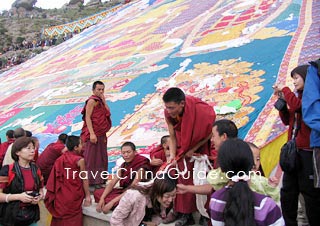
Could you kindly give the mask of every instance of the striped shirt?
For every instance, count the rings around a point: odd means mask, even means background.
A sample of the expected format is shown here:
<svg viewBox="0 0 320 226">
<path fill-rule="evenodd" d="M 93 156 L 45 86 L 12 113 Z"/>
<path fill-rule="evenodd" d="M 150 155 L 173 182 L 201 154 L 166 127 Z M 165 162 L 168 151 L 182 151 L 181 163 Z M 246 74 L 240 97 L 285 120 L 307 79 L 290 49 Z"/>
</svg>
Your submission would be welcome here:
<svg viewBox="0 0 320 226">
<path fill-rule="evenodd" d="M 254 216 L 257 226 L 283 226 L 285 225 L 280 208 L 276 204 L 270 197 L 254 192 L 253 191 L 254 197 L 254 212 L 255 216 Z M 223 213 L 226 203 L 225 195 L 228 188 L 224 186 L 224 188 L 214 192 L 211 197 L 210 204 L 209 206 L 212 224 L 214 226 L 224 226 L 224 222 Z"/>
</svg>

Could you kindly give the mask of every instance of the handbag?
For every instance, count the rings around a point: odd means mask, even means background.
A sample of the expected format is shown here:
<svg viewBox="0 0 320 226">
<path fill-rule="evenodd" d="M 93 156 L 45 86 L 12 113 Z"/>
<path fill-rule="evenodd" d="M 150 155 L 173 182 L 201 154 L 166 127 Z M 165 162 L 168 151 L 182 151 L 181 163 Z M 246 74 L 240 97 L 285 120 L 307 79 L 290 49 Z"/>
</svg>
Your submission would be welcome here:
<svg viewBox="0 0 320 226">
<path fill-rule="evenodd" d="M 287 102 L 282 98 L 278 98 L 278 100 L 274 103 L 274 107 L 279 111 L 283 111 L 283 110 L 287 109 Z"/>
<path fill-rule="evenodd" d="M 296 141 L 295 139 L 300 128 L 300 121 L 298 124 L 297 119 L 297 113 L 295 113 L 294 124 L 292 136 L 291 140 L 290 140 L 281 147 L 280 158 L 280 165 L 282 170 L 287 173 L 291 173 L 295 170 L 297 166 L 296 161 L 298 149 L 296 145 Z"/>
</svg>

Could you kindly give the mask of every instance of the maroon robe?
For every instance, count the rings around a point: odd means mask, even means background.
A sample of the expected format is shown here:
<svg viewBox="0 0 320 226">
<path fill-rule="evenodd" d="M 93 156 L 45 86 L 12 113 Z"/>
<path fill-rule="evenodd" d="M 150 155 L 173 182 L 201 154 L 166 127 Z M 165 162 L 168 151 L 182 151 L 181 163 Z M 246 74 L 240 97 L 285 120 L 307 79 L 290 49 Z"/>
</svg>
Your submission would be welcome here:
<svg viewBox="0 0 320 226">
<path fill-rule="evenodd" d="M 133 160 L 129 163 L 125 162 L 121 165 L 120 169 L 122 169 L 120 172 L 121 178 L 119 182 L 121 188 L 114 188 L 105 198 L 105 203 L 109 202 L 115 198 L 120 195 L 130 186 L 133 181 L 135 177 L 133 173 L 131 172 L 136 172 L 140 169 L 142 168 L 146 170 L 150 170 L 150 164 L 149 159 L 139 154 L 136 154 Z M 103 193 L 105 188 L 101 188 L 94 191 L 94 198 L 96 203 L 98 203 Z M 112 207 L 114 208 L 119 204 L 117 203 Z"/>
<path fill-rule="evenodd" d="M 14 143 L 15 139 L 14 141 L 14 138 L 10 138 L 9 140 L 5 142 L 0 144 L 0 169 L 2 166 L 2 164 L 7 150 L 10 145 L 10 144 Z"/>
<path fill-rule="evenodd" d="M 150 153 L 150 157 L 152 161 L 153 158 L 160 159 L 161 159 L 165 164 L 167 160 L 166 156 L 165 151 L 162 146 L 161 144 L 151 150 Z M 153 173 L 154 176 L 156 172 L 160 169 L 161 165 L 159 166 L 151 166 L 151 169 Z"/>
<path fill-rule="evenodd" d="M 56 161 L 53 167 L 47 182 L 47 192 L 45 198 L 45 205 L 48 210 L 52 215 L 52 219 L 51 226 L 63 226 L 67 225 L 78 226 L 83 226 L 83 222 L 82 205 L 85 194 L 82 180 L 79 176 L 80 167 L 78 166 L 78 162 L 82 157 L 71 151 L 67 151 L 60 157 Z M 78 172 L 73 175 L 73 172 Z M 80 176 L 84 177 L 84 174 Z"/>
<path fill-rule="evenodd" d="M 109 110 L 105 106 L 101 98 L 97 96 L 92 95 L 86 102 L 84 107 L 82 111 L 83 116 L 82 118 L 84 122 L 81 134 L 81 138 L 84 143 L 84 153 L 83 153 L 85 161 L 86 167 L 89 173 L 89 185 L 101 184 L 105 182 L 100 176 L 94 177 L 91 175 L 100 175 L 104 171 L 108 170 L 107 142 L 107 138 L 106 133 L 110 130 L 111 126 L 111 115 Z M 90 142 L 90 134 L 86 122 L 85 117 L 87 102 L 91 99 L 95 100 L 98 104 L 94 108 L 91 116 L 92 126 L 95 133 L 97 137 L 97 143 L 95 144 Z"/>
<path fill-rule="evenodd" d="M 212 127 L 216 116 L 214 111 L 212 107 L 198 98 L 190 96 L 186 96 L 186 101 L 183 114 L 180 121 L 170 117 L 170 116 L 165 109 L 165 116 L 169 122 L 171 122 L 174 127 L 175 134 L 177 142 L 177 147 L 176 156 L 182 156 L 188 152 L 192 148 L 197 145 L 201 141 L 208 137 L 212 131 Z M 182 213 L 188 214 L 193 212 L 197 210 L 196 205 L 196 199 L 195 194 L 187 193 L 185 194 L 177 194 L 174 204 L 175 211 Z M 188 172 L 185 176 L 187 179 L 182 178 L 181 175 L 178 179 L 178 183 L 189 185 L 193 185 L 193 178 L 192 174 L 193 170 L 193 162 L 190 162 L 188 158 L 186 159 Z M 210 155 L 210 140 L 196 151 L 196 153 L 205 154 Z M 181 172 L 184 169 L 183 162 L 183 157 L 177 162 L 177 166 Z M 186 202 L 189 205 L 185 205 Z"/>
<path fill-rule="evenodd" d="M 62 155 L 62 151 L 65 147 L 65 146 L 62 142 L 58 140 L 57 142 L 49 144 L 40 155 L 37 161 L 36 162 L 37 166 L 40 168 L 44 178 L 44 184 L 46 185 L 48 179 L 52 168 L 56 160 L 57 159 Z"/>
<path fill-rule="evenodd" d="M 110 129 L 112 124 L 111 123 L 111 119 L 110 117 L 111 115 L 109 110 L 107 110 L 101 98 L 95 95 L 93 95 L 89 97 L 89 98 L 86 102 L 84 107 L 81 113 L 83 116 L 82 118 L 84 122 L 83 125 L 81 135 L 82 140 L 85 142 L 89 140 L 90 140 L 90 135 L 86 122 L 85 117 L 87 102 L 91 99 L 92 99 L 99 103 L 94 107 L 91 117 L 92 125 L 94 132 L 98 138 L 100 136 L 105 136 L 106 138 L 106 134 Z"/>
</svg>

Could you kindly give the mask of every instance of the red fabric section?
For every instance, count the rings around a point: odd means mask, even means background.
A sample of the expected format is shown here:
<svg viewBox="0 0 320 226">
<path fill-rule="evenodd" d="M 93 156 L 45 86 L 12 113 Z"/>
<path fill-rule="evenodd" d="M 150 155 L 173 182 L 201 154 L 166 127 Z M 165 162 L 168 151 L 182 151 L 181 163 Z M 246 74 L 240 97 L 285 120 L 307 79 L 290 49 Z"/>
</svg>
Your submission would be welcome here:
<svg viewBox="0 0 320 226">
<path fill-rule="evenodd" d="M 15 102 L 26 95 L 33 90 L 22 90 L 24 91 L 17 92 L 13 94 L 5 99 L 1 101 L 0 102 L 0 106 L 7 105 L 11 104 Z"/>
<path fill-rule="evenodd" d="M 49 144 L 40 155 L 36 163 L 41 170 L 42 173 L 44 178 L 44 183 L 46 184 L 52 168 L 57 158 L 59 158 L 62 154 L 62 152 L 61 152 L 65 146 L 61 141 L 57 141 L 57 142 Z"/>
<path fill-rule="evenodd" d="M 0 169 L 2 166 L 3 160 L 5 156 L 7 150 L 10 144 L 12 144 L 14 141 L 13 137 L 12 139 L 10 139 L 7 141 L 1 144 L 0 145 Z"/>
<path fill-rule="evenodd" d="M 176 197 L 174 204 L 174 210 L 177 212 L 187 214 L 197 211 L 196 202 L 196 195 L 191 193 L 186 193 L 184 194 L 177 194 Z M 180 184 L 189 185 L 193 185 L 193 176 L 192 174 L 193 170 L 194 162 L 190 162 L 190 158 L 186 158 L 188 172 L 187 173 L 184 177 L 180 176 L 178 178 L 177 183 Z M 178 161 L 177 165 L 180 170 L 184 169 L 183 163 L 182 161 Z"/>
<path fill-rule="evenodd" d="M 103 177 L 101 177 L 101 172 L 109 170 L 108 169 L 108 165 L 107 144 L 107 140 L 105 135 L 103 136 L 98 136 L 97 138 L 97 142 L 96 144 L 92 143 L 88 140 L 83 146 L 84 150 L 83 154 L 85 161 L 86 166 L 86 170 L 89 172 L 88 176 L 90 186 L 91 185 L 101 184 L 105 183 L 105 181 Z"/>
<path fill-rule="evenodd" d="M 35 153 L 34 157 L 33 162 L 36 162 L 38 160 L 39 154 L 39 150 L 37 147 L 35 150 Z"/>
<path fill-rule="evenodd" d="M 92 124 L 94 132 L 95 132 L 96 136 L 106 136 L 106 132 L 110 131 L 111 125 L 112 125 L 110 115 L 111 117 L 110 111 L 107 110 L 101 98 L 97 96 L 93 95 L 86 101 L 86 102 L 84 107 L 81 113 L 83 116 L 82 118 L 84 122 L 81 134 L 81 137 L 84 142 L 90 139 L 90 134 L 86 124 L 85 117 L 87 102 L 91 99 L 92 99 L 99 103 L 94 107 L 91 117 Z"/>
<path fill-rule="evenodd" d="M 21 108 L 18 108 L 14 109 L 8 112 L 4 113 L 1 112 L 0 115 L 0 125 L 4 124 L 7 121 L 16 115 L 24 109 Z"/>
<path fill-rule="evenodd" d="M 24 179 L 24 191 L 33 191 L 34 189 L 34 185 L 35 185 L 31 170 L 31 168 L 25 168 L 19 167 L 21 168 L 21 172 Z"/>
<path fill-rule="evenodd" d="M 301 104 L 302 106 L 302 93 L 300 92 L 297 97 L 294 92 L 291 91 L 289 87 L 284 87 L 282 90 L 283 93 L 286 101 L 289 107 L 288 109 L 283 111 L 279 111 L 279 114 L 282 121 L 284 125 L 289 125 L 288 134 L 288 140 L 290 140 L 292 136 L 292 132 L 294 124 L 295 113 L 297 112 L 298 123 L 300 120 L 300 128 L 297 135 L 296 140 L 297 147 L 303 149 L 309 149 L 310 147 L 310 137 L 311 129 L 306 125 L 302 119 Z"/>
<path fill-rule="evenodd" d="M 56 161 L 54 165 L 46 186 L 47 190 L 45 201 L 45 205 L 48 210 L 52 215 L 53 217 L 67 220 L 73 217 L 79 216 L 81 214 L 82 216 L 82 203 L 85 196 L 83 188 L 83 184 L 81 179 L 79 176 L 79 170 L 78 162 L 82 157 L 78 155 L 73 152 L 67 151 L 60 157 Z M 80 176 L 84 176 L 83 174 Z"/>
<path fill-rule="evenodd" d="M 159 145 L 150 151 L 150 158 L 153 159 L 153 158 L 160 159 L 165 163 L 167 161 L 166 158 L 165 152 L 161 144 Z M 151 166 L 151 169 L 153 173 L 155 173 L 160 169 L 161 165 L 159 166 Z"/>
<path fill-rule="evenodd" d="M 125 189 L 119 188 L 115 188 L 105 197 L 105 201 L 106 205 L 108 203 L 115 198 L 120 195 L 127 190 Z M 96 203 L 98 203 L 99 202 L 102 195 L 104 191 L 104 188 L 100 188 L 102 189 L 96 189 L 94 192 L 94 198 Z M 119 202 L 115 203 L 114 207 L 115 207 L 119 204 L 117 203 Z"/>
<path fill-rule="evenodd" d="M 83 226 L 83 216 L 82 212 L 78 214 L 67 219 L 63 218 L 58 218 L 52 217 L 52 220 L 50 226 Z"/>
</svg>

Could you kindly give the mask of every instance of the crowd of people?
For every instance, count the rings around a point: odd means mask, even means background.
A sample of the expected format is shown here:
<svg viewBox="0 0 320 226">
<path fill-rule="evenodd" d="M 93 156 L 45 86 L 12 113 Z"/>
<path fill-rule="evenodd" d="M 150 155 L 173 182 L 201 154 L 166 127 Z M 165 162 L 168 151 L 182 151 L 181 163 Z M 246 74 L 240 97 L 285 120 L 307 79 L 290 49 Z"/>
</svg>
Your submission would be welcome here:
<svg viewBox="0 0 320 226">
<path fill-rule="evenodd" d="M 49 47 L 57 45 L 72 38 L 75 35 L 84 30 L 83 30 L 65 33 L 61 35 L 57 36 L 41 38 L 35 39 L 31 41 L 24 40 L 18 44 L 13 44 L 10 46 L 3 48 L 0 52 L 0 70 L 7 70 L 28 60 L 32 58 L 43 51 L 47 50 Z"/>
<path fill-rule="evenodd" d="M 162 98 L 165 106 L 164 117 L 168 127 L 168 135 L 161 137 L 160 144 L 151 151 L 149 157 L 138 154 L 134 143 L 130 141 L 124 142 L 121 147 L 123 162 L 111 178 L 108 172 L 107 133 L 112 126 L 110 110 L 104 95 L 104 82 L 94 81 L 92 88 L 92 94 L 85 103 L 82 113 L 83 117 L 83 128 L 80 136 L 60 134 L 57 141 L 47 146 L 41 154 L 37 157 L 38 140 L 21 128 L 7 131 L 7 141 L 0 145 L 0 158 L 2 165 L 0 172 L 0 225 L 36 225 L 39 218 L 39 202 L 44 199 L 45 206 L 52 216 L 51 225 L 83 225 L 82 206 L 91 206 L 94 199 L 97 213 L 112 213 L 110 224 L 114 226 L 127 226 L 156 225 L 174 222 L 176 226 L 191 225 L 195 223 L 193 213 L 199 211 L 201 215 L 199 224 L 218 226 L 247 226 L 251 225 L 298 226 L 297 215 L 299 203 L 305 210 L 308 225 L 315 226 L 320 222 L 320 184 L 319 179 L 320 149 L 320 77 L 319 60 L 309 65 L 304 65 L 294 68 L 291 73 L 295 90 L 278 83 L 274 85 L 274 93 L 285 103 L 281 108 L 277 106 L 281 120 L 288 127 L 288 141 L 295 133 L 297 150 L 294 170 L 289 172 L 284 170 L 283 178 L 272 177 L 266 178 L 261 165 L 259 149 L 256 145 L 238 138 L 238 128 L 232 120 L 226 119 L 217 120 L 213 108 L 199 98 L 186 95 L 179 87 L 168 88 Z M 196 184 L 194 169 L 200 160 L 194 156 L 207 156 L 207 162 L 212 168 L 206 175 L 206 183 Z M 203 197 L 202 202 L 198 202 L 198 197 Z"/>
</svg>

